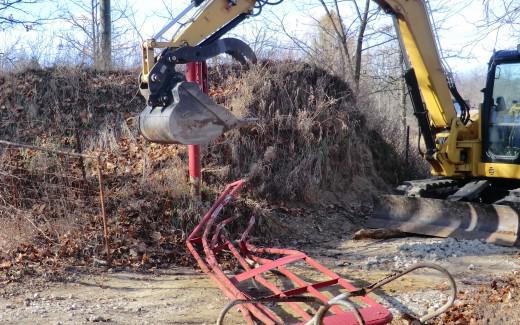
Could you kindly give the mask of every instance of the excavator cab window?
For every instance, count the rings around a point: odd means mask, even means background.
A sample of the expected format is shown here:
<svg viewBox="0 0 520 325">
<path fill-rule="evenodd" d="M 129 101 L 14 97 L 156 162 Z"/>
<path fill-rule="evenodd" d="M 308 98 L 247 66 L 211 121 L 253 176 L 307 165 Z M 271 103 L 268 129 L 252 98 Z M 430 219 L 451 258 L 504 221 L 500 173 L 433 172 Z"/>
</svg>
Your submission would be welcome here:
<svg viewBox="0 0 520 325">
<path fill-rule="evenodd" d="M 492 161 L 500 162 L 510 162 L 517 161 L 520 156 L 520 62 L 503 63 L 496 66 L 492 92 L 492 104 L 489 109 L 488 115 L 487 144 L 486 156 Z"/>
</svg>

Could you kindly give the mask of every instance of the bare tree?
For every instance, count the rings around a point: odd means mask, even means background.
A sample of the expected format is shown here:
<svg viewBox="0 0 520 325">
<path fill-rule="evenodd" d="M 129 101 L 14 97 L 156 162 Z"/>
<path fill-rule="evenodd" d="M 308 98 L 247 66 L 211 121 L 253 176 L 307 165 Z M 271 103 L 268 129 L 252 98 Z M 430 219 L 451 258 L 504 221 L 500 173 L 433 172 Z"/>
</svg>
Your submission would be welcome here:
<svg viewBox="0 0 520 325">
<path fill-rule="evenodd" d="M 358 89 L 361 77 L 362 56 L 367 35 L 367 26 L 376 19 L 380 11 L 380 7 L 371 8 L 371 0 L 354 0 L 350 1 L 355 9 L 356 14 L 356 18 L 348 25 L 344 23 L 344 16 L 340 9 L 340 0 L 324 1 L 326 0 L 319 0 L 319 1 L 331 23 L 337 40 L 340 45 L 341 53 L 345 58 L 343 61 L 348 63 L 348 70 Z M 352 55 L 349 47 L 349 33 L 355 41 L 354 51 Z"/>
<path fill-rule="evenodd" d="M 355 66 L 354 79 L 358 88 L 359 86 L 361 66 L 361 57 L 363 49 L 363 45 L 365 36 L 365 32 L 369 21 L 369 13 L 371 0 L 365 0 L 365 6 L 363 11 L 360 11 L 359 7 L 356 1 L 354 2 L 360 23 L 357 38 L 356 44 L 355 61 Z M 336 5 L 337 7 L 337 0 Z"/>
<path fill-rule="evenodd" d="M 516 30 L 518 30 L 520 22 L 520 1 L 516 0 L 483 0 L 483 3 L 485 12 L 487 27 L 495 28 L 499 28 L 504 25 L 507 25 L 511 27 Z"/>
<path fill-rule="evenodd" d="M 69 5 L 64 10 L 63 17 L 70 25 L 72 31 L 64 33 L 61 37 L 63 41 L 63 45 L 75 51 L 79 58 L 80 64 L 90 63 L 96 65 L 99 57 L 99 31 L 98 8 L 99 2 L 96 0 L 85 1 L 77 0 L 71 0 Z"/>
<path fill-rule="evenodd" d="M 76 53 L 80 64 L 94 65 L 94 67 L 103 69 L 110 65 L 111 61 L 123 60 L 127 57 L 133 55 L 128 52 L 135 52 L 136 45 L 139 41 L 133 38 L 135 34 L 131 24 L 128 24 L 128 17 L 133 16 L 133 11 L 127 1 L 116 1 L 111 7 L 111 13 L 110 17 L 102 17 L 101 2 L 107 0 L 70 0 L 66 7 L 62 8 L 63 18 L 71 27 L 69 31 L 63 32 L 60 36 L 63 42 L 62 46 L 67 48 Z M 110 58 L 107 58 L 108 54 L 103 55 L 103 46 L 106 52 L 111 52 Z M 103 19 L 111 18 L 109 22 L 102 23 Z M 110 40 L 103 40 L 103 32 L 106 37 L 110 37 Z M 106 25 L 106 28 L 101 26 Z"/>
<path fill-rule="evenodd" d="M 339 49 L 341 50 L 341 60 L 343 69 L 347 68 L 350 75 L 354 75 L 353 70 L 351 57 L 350 50 L 348 44 L 348 31 L 343 23 L 343 19 L 339 9 L 338 2 L 337 0 L 333 0 L 333 9 L 329 9 L 329 5 L 327 5 L 324 0 L 319 0 L 322 6 L 326 13 L 327 21 L 332 27 L 336 41 L 339 45 Z M 328 33 L 326 29 L 327 24 L 317 25 L 324 31 Z"/>
</svg>

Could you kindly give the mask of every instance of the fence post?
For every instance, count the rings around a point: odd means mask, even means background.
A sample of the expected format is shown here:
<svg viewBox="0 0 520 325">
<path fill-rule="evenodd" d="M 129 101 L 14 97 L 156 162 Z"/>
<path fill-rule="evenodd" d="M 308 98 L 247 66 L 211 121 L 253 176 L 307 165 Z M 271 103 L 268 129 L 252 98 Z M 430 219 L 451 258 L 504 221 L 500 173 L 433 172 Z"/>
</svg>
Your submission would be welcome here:
<svg viewBox="0 0 520 325">
<path fill-rule="evenodd" d="M 102 171 L 102 159 L 99 154 L 97 157 L 97 170 L 98 174 L 99 192 L 100 206 L 101 210 L 101 214 L 103 225 L 103 232 L 104 236 L 105 248 L 107 256 L 107 262 L 111 265 L 111 256 L 109 248 L 108 228 L 107 225 L 105 205 L 104 182 Z"/>
<path fill-rule="evenodd" d="M 200 145 L 188 145 L 189 163 L 189 172 L 191 187 L 191 193 L 193 198 L 198 201 L 201 197 L 200 187 L 201 189 L 201 168 Z M 206 62 L 192 62 L 187 64 L 186 77 L 187 81 L 197 83 L 203 92 L 208 93 L 207 65 Z"/>
</svg>

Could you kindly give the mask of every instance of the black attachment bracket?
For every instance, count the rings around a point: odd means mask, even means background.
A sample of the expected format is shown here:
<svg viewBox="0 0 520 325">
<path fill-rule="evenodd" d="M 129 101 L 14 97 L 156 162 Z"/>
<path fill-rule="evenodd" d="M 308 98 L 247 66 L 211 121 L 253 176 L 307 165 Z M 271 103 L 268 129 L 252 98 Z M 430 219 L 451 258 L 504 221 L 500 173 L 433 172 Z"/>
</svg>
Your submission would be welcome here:
<svg viewBox="0 0 520 325">
<path fill-rule="evenodd" d="M 168 48 L 164 50 L 158 58 L 156 63 L 152 68 L 148 76 L 148 80 L 147 87 L 140 86 L 148 92 L 141 91 L 148 96 L 147 101 L 149 106 L 154 107 L 165 107 L 171 104 L 173 99 L 171 91 L 179 82 L 186 81 L 182 74 L 175 71 L 176 64 L 185 64 L 191 62 L 195 62 L 204 61 L 222 54 L 228 54 L 244 65 L 248 62 L 256 63 L 257 59 L 255 54 L 251 48 L 243 41 L 234 38 L 218 39 L 209 44 L 197 46 L 187 46 L 179 48 Z"/>
</svg>

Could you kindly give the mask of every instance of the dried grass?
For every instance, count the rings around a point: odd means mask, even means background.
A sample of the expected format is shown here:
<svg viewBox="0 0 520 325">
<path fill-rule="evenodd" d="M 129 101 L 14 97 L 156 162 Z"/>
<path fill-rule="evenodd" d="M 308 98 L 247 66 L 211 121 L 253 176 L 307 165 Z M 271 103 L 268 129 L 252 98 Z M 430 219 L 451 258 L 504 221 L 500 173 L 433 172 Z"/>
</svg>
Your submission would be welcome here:
<svg viewBox="0 0 520 325">
<path fill-rule="evenodd" d="M 225 141 L 209 149 L 208 158 L 214 166 L 229 166 L 229 179 L 248 176 L 250 181 L 251 194 L 270 201 L 296 201 L 319 204 L 323 192 L 334 192 L 340 197 L 354 199 L 356 193 L 365 192 L 369 188 L 373 194 L 379 189 L 386 189 L 386 184 L 382 178 L 385 172 L 378 165 L 390 157 L 382 157 L 375 163 L 373 152 L 381 150 L 380 146 L 385 144 L 380 135 L 367 129 L 363 114 L 357 105 L 355 96 L 347 83 L 315 66 L 292 61 L 258 66 L 238 76 L 233 68 L 233 78 L 212 76 L 222 88 L 236 90 L 233 94 L 217 97 L 237 115 L 258 118 L 258 123 L 251 129 L 234 131 L 227 135 Z M 359 180 L 366 177 L 367 182 Z"/>
<path fill-rule="evenodd" d="M 45 147 L 88 153 L 103 152 L 107 211 L 114 264 L 131 265 L 141 265 L 143 260 L 152 265 L 174 262 L 181 264 L 184 259 L 183 233 L 193 225 L 197 211 L 190 208 L 184 148 L 175 146 L 162 146 L 150 144 L 138 135 L 135 116 L 144 108 L 144 101 L 136 95 L 135 72 L 128 71 L 105 73 L 76 69 L 49 69 L 22 72 L 3 76 L 0 81 L 0 138 Z M 9 218 L 0 215 L 0 243 L 3 249 L 1 258 L 36 255 L 26 252 L 28 247 L 37 246 L 38 258 L 74 258 L 77 263 L 90 263 L 94 257 L 103 258 L 102 233 L 99 222 L 88 218 L 81 218 L 79 223 L 72 222 L 65 217 L 51 219 L 48 225 L 39 222 L 35 223 L 41 231 L 34 231 L 35 227 L 28 226 L 26 219 L 35 220 L 25 209 L 23 216 Z M 0 156 L 10 163 L 19 162 L 24 172 L 50 170 L 61 175 L 68 175 L 71 166 L 60 166 L 56 159 L 39 160 L 26 157 L 10 158 L 0 151 Z M 38 201 L 43 199 L 38 193 L 44 193 L 49 184 L 40 183 L 32 198 Z M 95 170 L 95 164 L 86 162 L 85 167 L 88 172 Z M 53 239 L 53 243 L 39 239 L 44 235 Z M 98 207 L 97 199 L 90 207 Z M 147 247 L 146 252 L 140 248 Z"/>
</svg>

